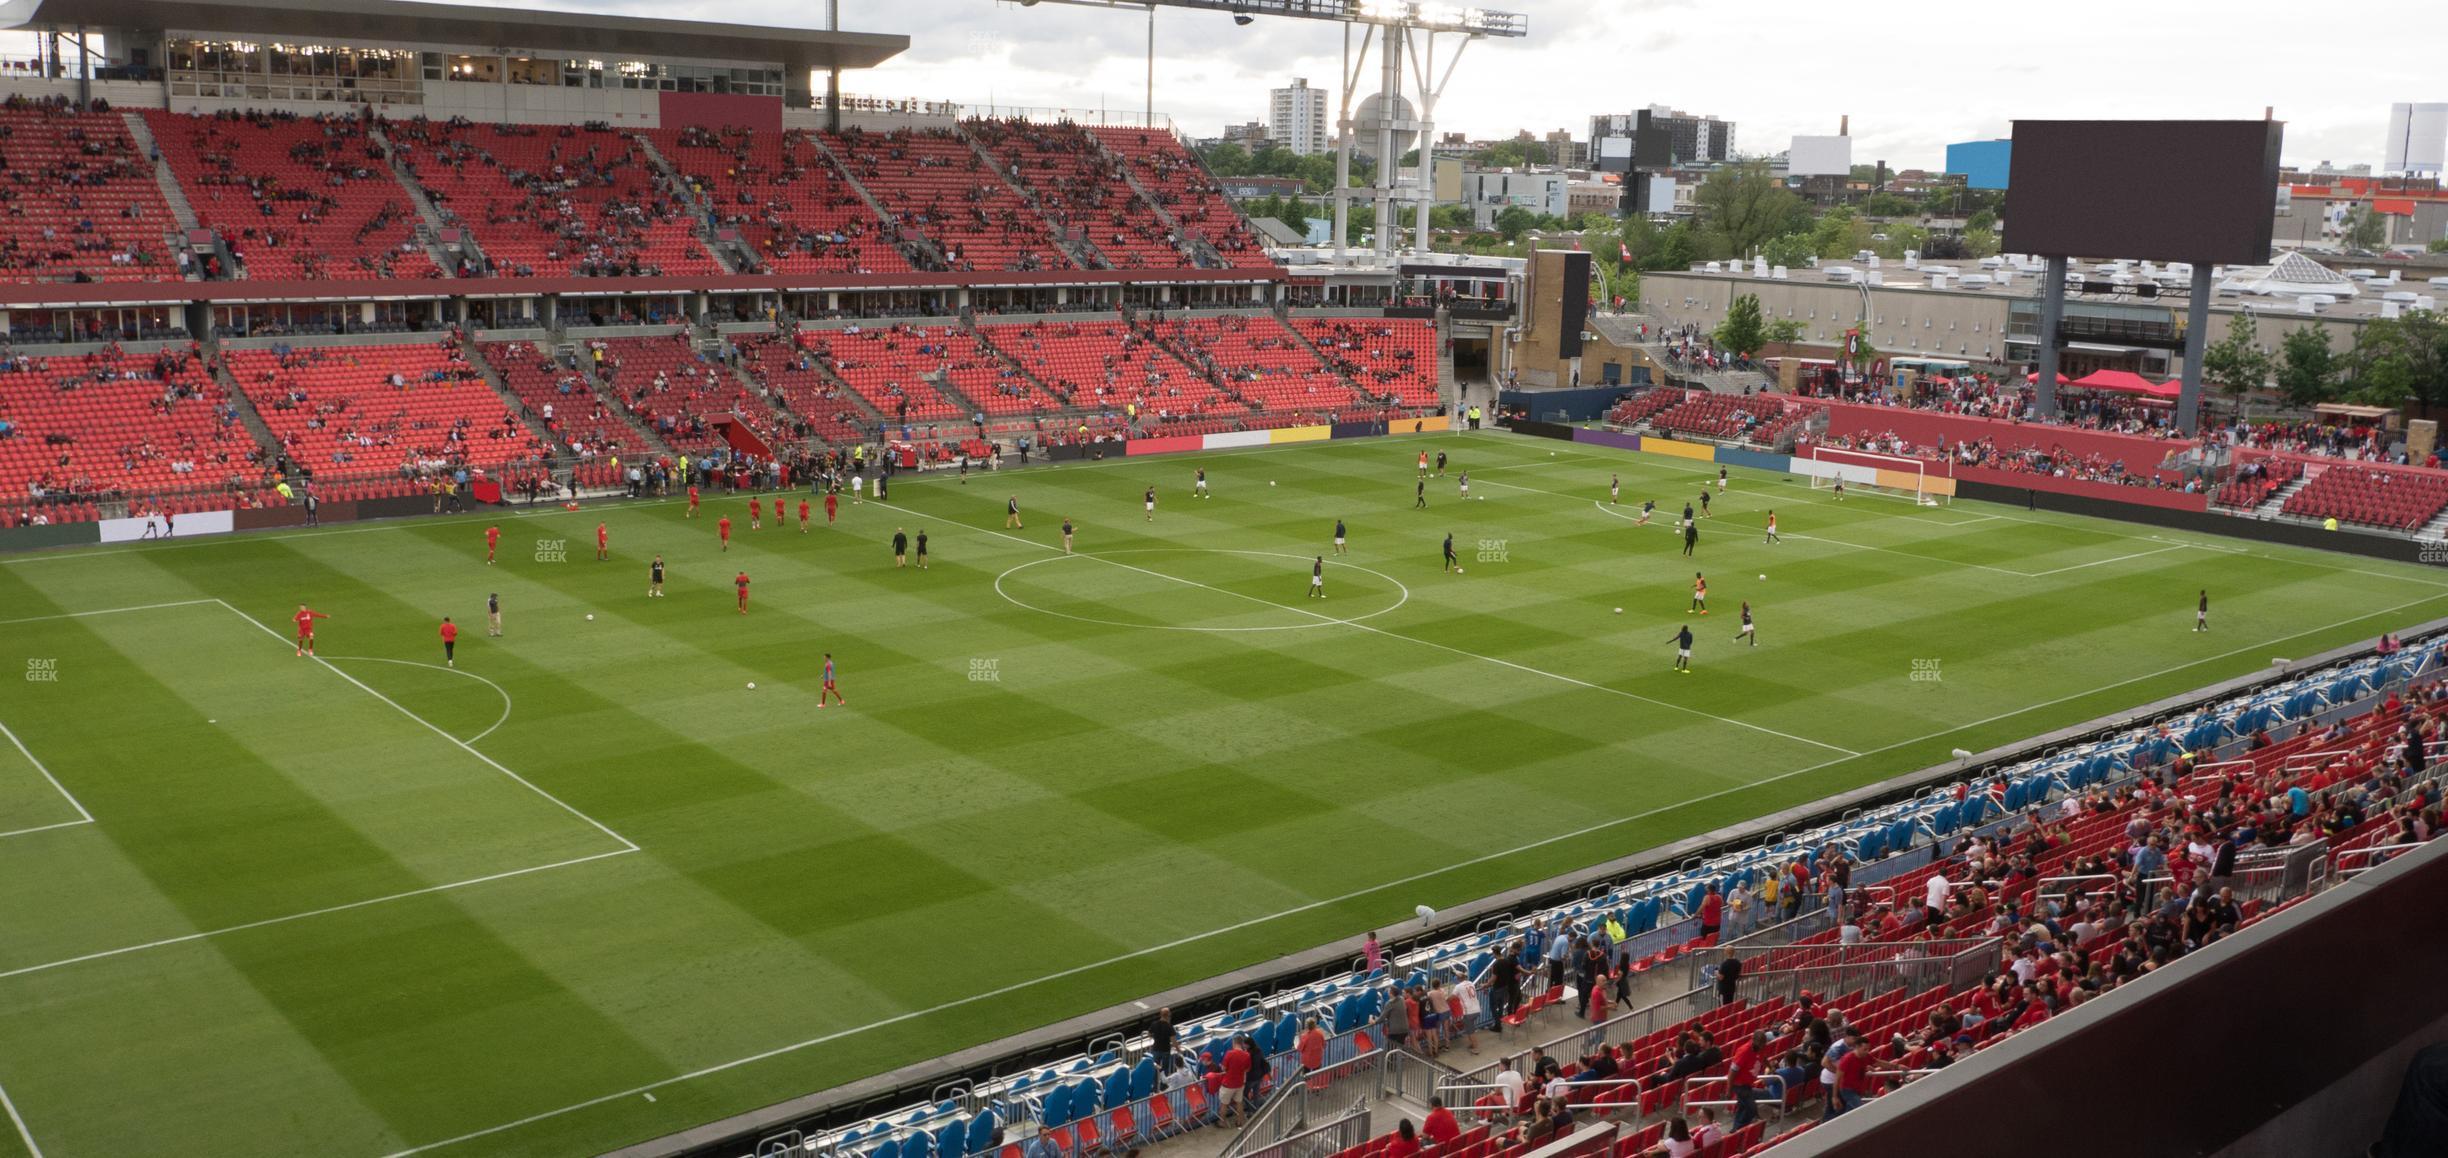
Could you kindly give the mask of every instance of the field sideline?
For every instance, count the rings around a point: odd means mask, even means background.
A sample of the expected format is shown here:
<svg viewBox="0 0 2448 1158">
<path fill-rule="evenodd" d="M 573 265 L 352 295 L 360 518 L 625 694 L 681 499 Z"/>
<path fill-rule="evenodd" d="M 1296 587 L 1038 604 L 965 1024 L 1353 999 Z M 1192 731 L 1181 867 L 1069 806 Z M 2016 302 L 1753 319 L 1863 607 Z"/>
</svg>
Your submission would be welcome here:
<svg viewBox="0 0 2448 1158">
<path fill-rule="evenodd" d="M 177 1146 L 194 1154 L 566 1154 L 610 1149 L 1112 1004 L 1777 809 L 2447 613 L 2440 570 L 1966 502 L 1929 509 L 1736 468 L 1688 562 L 1669 524 L 1714 466 L 1487 433 L 1344 441 L 897 480 L 891 504 L 843 504 L 840 524 L 748 530 L 744 495 L 688 521 L 678 500 L 504 512 L 501 562 L 485 565 L 481 515 L 0 557 L 0 662 L 27 673 L 0 686 L 0 930 L 0 1153 L 67 1158 Z M 293 656 L 286 621 L 300 601 L 325 612 L 320 661 Z M 930 534 L 932 568 L 895 570 L 886 542 L 897 526 Z M 821 652 L 839 659 L 847 706 L 815 709 Z M 1453 456 L 1413 510 L 1413 454 Z M 462 625 L 457 670 L 444 670 L 435 626 L 446 613 Z M 1693 675 L 1669 671 L 1675 630 L 1697 634 Z M 645 598 L 647 558 L 670 563 L 669 598 Z M 1758 609 L 1759 647 L 1733 642 L 1743 599 Z M 1709 615 L 1687 614 L 1694 565 L 1710 577 Z M 485 638 L 483 602 L 501 593 L 506 637 Z M 1311 558 L 1325 554 L 1328 599 L 1306 599 Z M 2210 590 L 2213 631 L 2190 631 L 2198 589 Z M 751 615 L 733 611 L 732 575 L 753 577 Z M 596 522 L 609 523 L 613 561 L 593 562 Z M 1057 525 L 1077 519 L 1079 555 L 1062 554 Z M 1348 557 L 1326 542 L 1338 516 L 1351 525 Z M 736 523 L 728 554 L 713 542 L 718 513 Z M 1439 568 L 1448 532 L 1468 573 Z M 1004 497 L 1018 496 L 1026 526 L 1004 527 Z M 1770 507 L 1786 542 L 1760 541 Z M 1190 497 L 1201 465 L 1217 497 Z"/>
</svg>

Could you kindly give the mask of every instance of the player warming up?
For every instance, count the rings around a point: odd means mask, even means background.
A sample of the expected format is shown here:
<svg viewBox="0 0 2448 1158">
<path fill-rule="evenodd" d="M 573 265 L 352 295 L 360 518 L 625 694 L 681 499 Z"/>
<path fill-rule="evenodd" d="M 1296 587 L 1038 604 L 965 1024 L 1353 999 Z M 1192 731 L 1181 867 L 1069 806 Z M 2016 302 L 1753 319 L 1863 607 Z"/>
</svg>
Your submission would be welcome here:
<svg viewBox="0 0 2448 1158">
<path fill-rule="evenodd" d="M 1618 475 L 1610 475 L 1609 498 L 1610 505 L 1620 505 L 1620 479 Z"/>
<path fill-rule="evenodd" d="M 1323 581 L 1323 563 L 1322 556 L 1316 556 L 1313 561 L 1312 579 L 1309 589 L 1309 596 L 1317 598 L 1326 598 Z"/>
<path fill-rule="evenodd" d="M 1073 520 L 1066 516 L 1062 522 L 1061 533 L 1063 548 L 1065 555 L 1073 553 L 1073 538 L 1075 530 Z"/>
<path fill-rule="evenodd" d="M 1204 499 L 1209 497 L 1208 484 L 1205 470 L 1201 468 L 1197 469 L 1194 484 L 1194 494 L 1196 498 Z"/>
<path fill-rule="evenodd" d="M 799 500 L 797 509 L 799 528 L 803 535 L 808 532 L 811 515 L 811 505 L 808 499 L 803 496 Z"/>
<path fill-rule="evenodd" d="M 608 561 L 609 557 L 608 536 L 608 524 L 599 521 L 597 533 L 598 546 L 596 556 L 596 561 Z"/>
<path fill-rule="evenodd" d="M 488 635 L 492 637 L 501 637 L 503 633 L 501 619 L 500 601 L 498 593 L 489 593 L 487 603 Z"/>
<path fill-rule="evenodd" d="M 1428 453 L 1423 450 L 1418 453 L 1416 466 L 1418 477 L 1423 480 L 1427 477 L 1429 469 Z"/>
<path fill-rule="evenodd" d="M 1757 643 L 1752 608 L 1746 599 L 1741 605 L 1741 622 L 1735 642 L 1746 642 L 1755 648 Z"/>
<path fill-rule="evenodd" d="M 1698 536 L 1697 521 L 1686 518 L 1683 523 L 1682 528 L 1684 542 L 1682 552 L 1683 557 L 1694 557 Z"/>
<path fill-rule="evenodd" d="M 2193 630 L 2197 632 L 2203 632 L 2209 630 L 2207 619 L 2208 603 L 2206 589 L 2201 589 L 2197 608 L 2196 623 Z"/>
<path fill-rule="evenodd" d="M 1425 475 L 1415 483 L 1415 500 L 1414 509 L 1425 509 L 1427 505 L 1425 498 Z"/>
<path fill-rule="evenodd" d="M 838 491 L 828 490 L 825 496 L 824 506 L 828 525 L 833 524 L 836 520 L 838 505 Z"/>
<path fill-rule="evenodd" d="M 1458 473 L 1459 496 L 1466 501 L 1469 497 L 1469 478 L 1466 470 Z"/>
<path fill-rule="evenodd" d="M 1703 574 L 1695 571 L 1691 604 L 1687 611 L 1687 615 L 1696 612 L 1703 615 L 1708 614 L 1706 605 L 1707 593 L 1707 583 Z"/>
<path fill-rule="evenodd" d="M 1447 453 L 1441 450 L 1436 455 L 1435 470 L 1437 477 L 1443 477 L 1447 464 Z"/>
<path fill-rule="evenodd" d="M 732 523 L 727 515 L 718 519 L 717 526 L 722 551 L 727 552 L 729 542 L 731 537 Z"/>
<path fill-rule="evenodd" d="M 1782 543 L 1778 531 L 1776 513 L 1771 508 L 1766 515 L 1766 527 L 1764 543 Z"/>
<path fill-rule="evenodd" d="M 917 569 L 924 570 L 929 568 L 929 537 L 922 527 L 915 537 L 915 553 Z"/>
<path fill-rule="evenodd" d="M 1143 497 L 1143 505 L 1145 513 L 1145 521 L 1152 523 L 1154 510 L 1156 509 L 1156 490 L 1152 485 L 1145 489 Z"/>
<path fill-rule="evenodd" d="M 762 524 L 762 502 L 760 498 L 752 497 L 749 502 L 750 514 L 750 530 L 761 530 Z"/>
<path fill-rule="evenodd" d="M 1345 524 L 1342 518 L 1338 517 L 1333 530 L 1333 545 L 1334 553 L 1340 555 L 1348 553 L 1346 543 L 1347 537 Z"/>
<path fill-rule="evenodd" d="M 825 707 L 828 696 L 841 705 L 846 707 L 846 700 L 838 690 L 836 666 L 831 653 L 826 652 L 823 659 L 821 682 L 818 709 Z"/>
<path fill-rule="evenodd" d="M 891 540 L 896 569 L 906 567 L 907 560 L 908 539 L 902 528 L 897 528 Z"/>
<path fill-rule="evenodd" d="M 1007 515 L 1005 525 L 1006 529 L 1016 529 L 1024 527 L 1017 502 L 1016 495 L 1007 497 Z"/>
<path fill-rule="evenodd" d="M 498 525 L 488 527 L 485 533 L 486 548 L 487 552 L 486 561 L 488 565 L 494 564 L 500 536 L 500 530 Z"/>
<path fill-rule="evenodd" d="M 1728 473 L 1726 467 L 1721 466 L 1716 482 L 1717 490 L 1721 495 L 1724 492 L 1728 484 Z"/>
<path fill-rule="evenodd" d="M 329 617 L 324 613 L 314 611 L 301 603 L 294 617 L 297 631 L 297 655 L 301 657 L 315 654 L 315 635 L 314 620 Z"/>
<path fill-rule="evenodd" d="M 1453 539 L 1453 535 L 1449 532 L 1444 539 L 1442 549 L 1443 570 L 1450 572 L 1460 570 Z"/>
<path fill-rule="evenodd" d="M 1645 500 L 1642 505 L 1640 514 L 1636 521 L 1636 525 L 1647 525 L 1653 515 L 1656 505 L 1655 500 Z"/>
<path fill-rule="evenodd" d="M 698 516 L 701 499 L 700 488 L 692 483 L 687 489 L 687 506 L 683 516 L 690 519 Z"/>
<path fill-rule="evenodd" d="M 446 666 L 455 668 L 455 645 L 458 635 L 458 628 L 449 616 L 444 616 L 439 627 L 439 634 L 445 654 Z"/>
<path fill-rule="evenodd" d="M 663 558 L 659 554 L 654 556 L 650 565 L 650 582 L 649 597 L 664 597 L 665 566 Z"/>
<path fill-rule="evenodd" d="M 1678 650 L 1673 670 L 1690 675 L 1691 654 L 1694 638 L 1690 626 L 1686 623 L 1672 640 Z"/>
<path fill-rule="evenodd" d="M 1710 492 L 1705 489 L 1699 493 L 1700 513 L 1702 518 L 1712 517 Z"/>
<path fill-rule="evenodd" d="M 735 582 L 738 613 L 742 615 L 748 615 L 751 579 L 743 570 L 736 573 Z"/>
</svg>

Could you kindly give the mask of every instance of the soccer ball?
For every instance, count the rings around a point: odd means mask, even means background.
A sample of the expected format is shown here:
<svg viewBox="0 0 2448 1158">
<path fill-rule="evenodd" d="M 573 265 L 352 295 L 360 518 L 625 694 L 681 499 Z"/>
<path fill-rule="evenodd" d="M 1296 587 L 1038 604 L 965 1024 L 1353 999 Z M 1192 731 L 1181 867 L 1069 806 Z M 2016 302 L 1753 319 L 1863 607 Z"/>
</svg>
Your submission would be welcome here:
<svg viewBox="0 0 2448 1158">
<path fill-rule="evenodd" d="M 1621 614 L 1623 610 L 1621 607 L 1617 607 L 1612 610 L 1616 614 Z"/>
<path fill-rule="evenodd" d="M 1270 480 L 1269 486 L 1271 487 L 1278 485 L 1274 480 Z"/>
<path fill-rule="evenodd" d="M 1463 573 L 1464 569 L 1463 567 L 1457 566 L 1454 571 L 1458 574 Z"/>
<path fill-rule="evenodd" d="M 585 616 L 586 620 L 591 622 L 596 618 L 591 612 Z"/>
<path fill-rule="evenodd" d="M 755 690 L 757 685 L 753 680 L 746 683 L 746 690 Z"/>
<path fill-rule="evenodd" d="M 1759 581 L 1763 581 L 1767 578 L 1764 573 L 1763 573 L 1758 576 Z"/>
<path fill-rule="evenodd" d="M 1485 501 L 1486 495 L 1476 496 L 1478 501 Z"/>
</svg>

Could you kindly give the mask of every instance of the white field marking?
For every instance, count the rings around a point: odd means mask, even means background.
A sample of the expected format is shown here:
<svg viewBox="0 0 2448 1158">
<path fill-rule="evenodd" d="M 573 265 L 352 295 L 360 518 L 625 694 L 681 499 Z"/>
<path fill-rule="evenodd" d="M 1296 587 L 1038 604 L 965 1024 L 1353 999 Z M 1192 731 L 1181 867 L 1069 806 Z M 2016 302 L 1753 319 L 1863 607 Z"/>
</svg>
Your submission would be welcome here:
<svg viewBox="0 0 2448 1158">
<path fill-rule="evenodd" d="M 1103 555 L 1085 556 L 1118 567 L 1307 616 L 1327 624 L 1345 626 L 1589 689 L 1697 716 L 1744 729 L 1827 750 L 1853 755 L 1850 749 L 1634 693 L 1416 637 L 1396 633 L 1354 620 L 1340 619 L 1172 575 L 1137 567 Z M 947 519 L 954 526 L 1048 550 L 1059 548 Z"/>
<path fill-rule="evenodd" d="M 366 656 L 331 656 L 322 658 L 329 662 L 371 662 L 420 667 L 477 680 L 493 688 L 503 701 L 501 716 L 490 726 L 464 742 L 471 745 L 482 740 L 508 721 L 513 709 L 512 697 L 501 685 L 477 673 L 422 661 Z"/>
<path fill-rule="evenodd" d="M 2092 567 L 2151 556 L 2173 551 L 2197 549 L 2192 544 L 2176 543 L 2167 546 L 2088 562 L 2028 573 L 2029 577 L 2039 578 Z"/>
<path fill-rule="evenodd" d="M 1181 553 L 1214 553 L 1276 557 L 1302 561 L 1299 555 L 1279 552 L 1223 550 L 1192 548 L 1135 548 L 1108 551 L 1075 553 L 1034 560 L 1010 567 L 995 578 L 994 587 L 997 594 L 1015 606 L 1033 612 L 1086 623 L 1117 627 L 1212 633 L 1258 632 L 1312 629 L 1337 625 L 1349 625 L 1394 611 L 1407 602 L 1412 593 L 1406 585 L 1381 572 L 1347 563 L 1328 564 L 1375 576 L 1391 584 L 1401 592 L 1395 604 L 1366 614 L 1349 618 L 1318 617 L 1312 621 L 1283 625 L 1235 627 L 1199 627 L 1159 624 L 1144 624 L 1102 619 L 1054 611 L 1027 604 L 1003 589 L 1003 579 L 1023 570 L 1072 558 L 1093 558 L 1103 555 Z M 1284 610 L 1299 609 L 1261 599 L 1260 601 Z"/>
<path fill-rule="evenodd" d="M 1062 970 L 818 1036 L 439 1141 L 399 1150 L 385 1158 L 402 1158 L 443 1149 L 614 1102 L 650 1095 L 658 1090 L 909 1021 L 995 999 L 1044 984 L 1190 945 L 1322 908 L 1331 907 L 1454 872 L 1803 775 L 1852 760 L 1936 740 L 1967 730 L 2114 688 L 2169 675 L 2205 663 L 2265 649 L 2305 635 L 2315 634 L 2441 598 L 2434 596 L 2210 656 L 1895 743 L 1852 756 L 1841 757 L 1721 789 L 1425 871 Z"/>
<path fill-rule="evenodd" d="M 188 600 L 60 613 L 11 619 L 0 620 L 0 626 L 80 618 L 139 611 L 190 606 L 217 602 L 213 598 Z"/>
<path fill-rule="evenodd" d="M 4 736 L 36 770 L 77 812 L 82 819 L 38 826 L 0 833 L 1 838 L 95 823 L 95 819 L 85 806 L 56 779 L 50 771 L 4 723 L 0 723 L 0 736 Z"/>
<path fill-rule="evenodd" d="M 318 656 L 308 656 L 316 663 L 468 753 L 501 774 L 581 820 L 623 846 L 621 851 L 632 852 L 641 850 L 638 845 L 589 815 L 569 804 L 434 724 Z M 216 599 L 226 609 L 286 646 L 292 641 L 225 601 Z"/>
<path fill-rule="evenodd" d="M 4 1108 L 18 1135 L 33 1158 L 44 1158 L 43 1151 L 36 1142 L 23 1118 L 3 1087 L 0 1087 L 0 1108 Z"/>
<path fill-rule="evenodd" d="M 77 964 L 161 948 L 383 904 L 403 899 L 447 892 L 487 883 L 564 868 L 639 851 L 635 847 L 607 851 L 541 865 L 527 867 L 285 915 L 225 926 L 118 948 L 103 950 L 0 972 L 0 981 Z"/>
</svg>

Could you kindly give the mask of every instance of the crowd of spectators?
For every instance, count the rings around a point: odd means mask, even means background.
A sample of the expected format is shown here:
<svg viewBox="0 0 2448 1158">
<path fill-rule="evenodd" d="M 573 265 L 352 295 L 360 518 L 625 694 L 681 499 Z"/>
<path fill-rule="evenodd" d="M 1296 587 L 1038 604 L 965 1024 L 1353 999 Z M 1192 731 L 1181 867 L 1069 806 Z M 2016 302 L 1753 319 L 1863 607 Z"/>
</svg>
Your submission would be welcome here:
<svg viewBox="0 0 2448 1158">
<path fill-rule="evenodd" d="M 1828 435 L 1815 441 L 1819 445 L 2014 473 L 2042 475 L 2055 478 L 2149 488 L 2194 491 L 2201 485 L 2191 476 L 2177 483 L 2158 476 L 2154 464 L 2134 465 L 2098 452 L 2078 453 L 2057 442 L 2044 446 L 2037 442 L 2004 445 L 1995 436 L 1938 445 L 1919 444 L 1888 431 L 1874 436 Z"/>
<path fill-rule="evenodd" d="M 11 223 L 0 235 L 0 274 L 18 280 L 51 279 L 85 282 L 176 279 L 187 273 L 186 255 L 171 256 L 165 236 L 176 224 L 156 182 L 153 163 L 137 147 L 120 116 L 98 102 L 90 109 L 64 99 L 12 95 L 0 104 L 0 215 Z"/>
<path fill-rule="evenodd" d="M 671 188 L 636 142 L 602 125 L 482 125 L 457 117 L 386 122 L 384 130 L 405 169 L 447 219 L 474 231 L 495 273 L 522 277 L 559 275 L 629 277 L 712 272 L 712 258 L 691 236 L 691 210 L 678 189 Z"/>
</svg>

